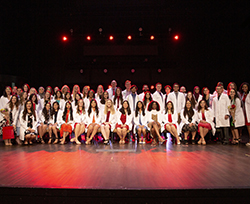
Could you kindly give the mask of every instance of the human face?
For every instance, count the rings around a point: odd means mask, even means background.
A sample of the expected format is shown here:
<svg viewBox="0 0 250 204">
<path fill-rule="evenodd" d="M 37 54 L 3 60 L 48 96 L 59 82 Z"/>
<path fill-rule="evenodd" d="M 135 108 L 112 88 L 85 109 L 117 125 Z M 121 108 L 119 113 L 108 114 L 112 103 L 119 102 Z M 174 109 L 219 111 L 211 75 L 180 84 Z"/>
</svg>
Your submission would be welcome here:
<svg viewBox="0 0 250 204">
<path fill-rule="evenodd" d="M 200 103 L 201 108 L 204 108 L 206 104 L 206 103 L 203 99 Z"/>
<path fill-rule="evenodd" d="M 94 94 L 93 91 L 90 91 L 89 96 L 91 98 L 93 98 Z"/>
<path fill-rule="evenodd" d="M 74 86 L 74 92 L 77 93 L 78 91 L 78 87 L 76 86 Z"/>
<path fill-rule="evenodd" d="M 30 110 L 32 106 L 31 102 L 29 102 L 31 101 L 27 102 L 26 107 L 29 111 Z"/>
<path fill-rule="evenodd" d="M 14 105 L 17 101 L 17 97 L 16 96 L 12 96 L 12 102 Z"/>
<path fill-rule="evenodd" d="M 46 92 L 45 95 L 45 99 L 49 100 L 50 98 L 50 93 Z"/>
<path fill-rule="evenodd" d="M 248 89 L 248 87 L 245 83 L 242 87 L 243 92 L 246 93 L 247 93 Z"/>
<path fill-rule="evenodd" d="M 128 91 L 131 87 L 131 83 L 130 82 L 126 82 L 125 85 L 126 89 L 128 89 Z"/>
<path fill-rule="evenodd" d="M 103 93 L 103 89 L 102 86 L 98 86 L 98 93 L 101 94 Z"/>
<path fill-rule="evenodd" d="M 88 87 L 84 87 L 84 93 L 87 94 L 88 92 Z"/>
<path fill-rule="evenodd" d="M 204 90 L 204 94 L 207 95 L 209 94 L 209 91 L 206 87 Z"/>
<path fill-rule="evenodd" d="M 183 85 L 180 89 L 180 92 L 185 93 L 186 93 L 186 89 Z"/>
<path fill-rule="evenodd" d="M 112 88 L 114 89 L 115 88 L 117 84 L 116 81 L 112 81 L 111 84 Z"/>
<path fill-rule="evenodd" d="M 110 108 L 111 108 L 112 104 L 111 100 L 108 100 L 107 103 L 107 107 Z"/>
<path fill-rule="evenodd" d="M 8 87 L 5 89 L 8 96 L 9 95 L 11 94 L 11 91 L 9 87 Z"/>
<path fill-rule="evenodd" d="M 57 91 L 56 94 L 57 98 L 61 98 L 61 94 L 60 91 Z"/>
<path fill-rule="evenodd" d="M 35 102 L 37 98 L 36 97 L 34 94 L 32 97 L 32 102 Z"/>
<path fill-rule="evenodd" d="M 131 89 L 132 93 L 135 93 L 136 91 L 136 87 L 134 87 Z"/>
<path fill-rule="evenodd" d="M 167 105 L 167 109 L 170 110 L 172 109 L 172 104 L 169 102 Z"/>
<path fill-rule="evenodd" d="M 146 93 L 146 98 L 149 99 L 150 97 L 150 93 Z"/>
<path fill-rule="evenodd" d="M 186 103 L 186 108 L 189 109 L 191 108 L 191 103 L 192 102 L 188 101 Z"/>
<path fill-rule="evenodd" d="M 46 106 L 45 106 L 47 111 L 49 111 L 51 107 L 52 106 L 48 103 L 47 102 Z"/>
<path fill-rule="evenodd" d="M 44 88 L 39 88 L 39 92 L 40 94 L 44 93 Z"/>
<path fill-rule="evenodd" d="M 235 86 L 234 83 L 230 83 L 229 88 L 232 89 L 233 88 L 234 90 Z"/>
<path fill-rule="evenodd" d="M 79 94 L 75 94 L 77 95 L 75 96 L 76 100 L 79 100 L 80 98 Z"/>
<path fill-rule="evenodd" d="M 157 104 L 154 102 L 152 105 L 152 109 L 154 110 L 157 109 Z"/>
<path fill-rule="evenodd" d="M 148 86 L 146 85 L 143 86 L 143 91 L 145 92 L 149 90 Z"/>
<path fill-rule="evenodd" d="M 58 110 L 59 107 L 57 103 L 54 103 L 53 106 L 54 110 Z"/>
<path fill-rule="evenodd" d="M 83 100 L 79 100 L 78 102 L 78 106 L 81 107 L 83 107 L 83 103 L 84 105 Z"/>
<path fill-rule="evenodd" d="M 216 88 L 216 92 L 219 94 L 223 93 L 222 92 L 222 87 L 221 86 L 217 86 Z"/>
<path fill-rule="evenodd" d="M 162 88 L 162 85 L 161 84 L 157 84 L 156 89 L 159 93 L 160 92 Z"/>
<path fill-rule="evenodd" d="M 187 94 L 188 99 L 191 100 L 192 98 L 192 94 L 193 93 L 189 92 Z"/>
<path fill-rule="evenodd" d="M 170 88 L 168 87 L 166 87 L 165 91 L 167 95 L 170 93 Z"/>
<path fill-rule="evenodd" d="M 195 93 L 199 93 L 200 90 L 197 86 L 195 89 Z"/>
<path fill-rule="evenodd" d="M 128 108 L 128 103 L 126 102 L 123 103 L 123 108 L 126 109 Z"/>
<path fill-rule="evenodd" d="M 94 101 L 91 102 L 91 107 L 94 108 L 96 107 L 96 102 Z"/>
<path fill-rule="evenodd" d="M 231 98 L 234 98 L 236 94 L 234 89 L 230 89 L 230 93 L 229 93 Z"/>
<path fill-rule="evenodd" d="M 50 87 L 49 87 L 46 89 L 49 90 L 51 93 L 52 91 Z"/>
<path fill-rule="evenodd" d="M 116 91 L 118 96 L 122 95 L 121 94 L 121 91 L 118 87 L 117 91 Z"/>
<path fill-rule="evenodd" d="M 56 87 L 54 89 L 54 93 L 56 93 L 59 89 L 60 88 Z"/>
<path fill-rule="evenodd" d="M 28 90 L 28 86 L 26 85 L 25 84 L 23 88 L 26 93 Z"/>
<path fill-rule="evenodd" d="M 17 87 L 15 85 L 12 90 L 14 92 L 12 93 L 17 93 Z"/>
<path fill-rule="evenodd" d="M 36 92 L 34 88 L 31 88 L 30 90 L 30 94 L 36 94 Z"/>
<path fill-rule="evenodd" d="M 178 92 L 179 89 L 179 85 L 175 84 L 173 88 L 174 92 Z"/>
<path fill-rule="evenodd" d="M 25 92 L 23 93 L 23 97 L 26 101 L 28 94 L 27 96 L 27 92 Z"/>
<path fill-rule="evenodd" d="M 67 103 L 66 106 L 67 109 L 70 109 L 71 105 L 70 103 Z"/>
<path fill-rule="evenodd" d="M 22 89 L 20 88 L 18 88 L 17 90 L 17 94 L 19 97 L 22 92 Z"/>
<path fill-rule="evenodd" d="M 141 109 L 143 105 L 142 104 L 140 101 L 138 104 L 138 108 Z"/>
<path fill-rule="evenodd" d="M 109 95 L 108 94 L 106 91 L 104 94 L 104 99 L 107 99 Z"/>
</svg>

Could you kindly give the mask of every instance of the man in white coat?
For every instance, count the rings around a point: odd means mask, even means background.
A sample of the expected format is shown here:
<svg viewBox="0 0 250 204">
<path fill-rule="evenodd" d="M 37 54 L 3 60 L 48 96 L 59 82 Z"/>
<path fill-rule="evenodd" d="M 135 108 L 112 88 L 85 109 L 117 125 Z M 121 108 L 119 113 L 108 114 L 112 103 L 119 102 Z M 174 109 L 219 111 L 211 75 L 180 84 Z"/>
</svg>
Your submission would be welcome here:
<svg viewBox="0 0 250 204">
<path fill-rule="evenodd" d="M 164 111 L 164 95 L 161 91 L 162 87 L 162 84 L 161 83 L 157 83 L 156 86 L 156 90 L 153 94 L 152 96 L 154 101 L 157 101 L 159 103 L 160 107 L 160 110 L 162 114 Z"/>
<path fill-rule="evenodd" d="M 143 85 L 142 91 L 143 91 L 140 95 L 139 93 L 140 100 L 143 101 L 145 94 L 149 89 L 148 85 L 144 84 L 146 85 Z"/>
<path fill-rule="evenodd" d="M 182 109 L 184 108 L 185 104 L 185 97 L 183 93 L 179 92 L 179 84 L 177 83 L 176 82 L 173 86 L 173 92 L 169 93 L 168 97 L 168 101 L 172 101 L 172 102 L 174 106 L 174 110 L 177 112 L 178 116 L 178 123 L 180 123 L 180 114 Z"/>
<path fill-rule="evenodd" d="M 136 85 L 132 85 L 131 88 L 131 92 L 132 92 L 131 94 L 127 96 L 126 100 L 129 102 L 130 108 L 132 112 L 135 112 L 136 104 L 140 99 L 139 100 L 139 95 L 137 95 L 136 90 L 137 92 L 137 87 Z"/>
<path fill-rule="evenodd" d="M 115 93 L 117 86 L 117 82 L 114 80 L 112 80 L 111 84 L 111 88 L 107 89 L 107 91 L 109 95 L 109 99 L 113 99 L 112 98 L 115 94 Z"/>
<path fill-rule="evenodd" d="M 124 99 L 130 94 L 131 94 L 131 81 L 130 80 L 126 80 L 125 85 L 126 89 L 122 91 L 122 95 Z"/>
<path fill-rule="evenodd" d="M 215 119 L 216 127 L 217 132 L 219 129 L 221 132 L 219 140 L 224 144 L 228 144 L 229 142 L 229 131 L 230 123 L 229 118 L 230 114 L 228 108 L 229 104 L 230 106 L 230 101 L 228 96 L 227 95 L 223 93 L 223 87 L 221 86 L 217 86 L 216 88 L 217 96 L 213 98 L 212 107 Z M 223 137 L 224 134 L 224 139 Z M 223 135 L 222 133 L 223 131 Z"/>
</svg>

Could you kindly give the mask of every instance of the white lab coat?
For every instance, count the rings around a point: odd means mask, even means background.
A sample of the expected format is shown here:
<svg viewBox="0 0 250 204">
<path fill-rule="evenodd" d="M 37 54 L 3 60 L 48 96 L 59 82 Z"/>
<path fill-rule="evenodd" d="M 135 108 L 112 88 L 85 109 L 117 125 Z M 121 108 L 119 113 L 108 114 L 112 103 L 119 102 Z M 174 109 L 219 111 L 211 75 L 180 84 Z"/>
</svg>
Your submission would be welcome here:
<svg viewBox="0 0 250 204">
<path fill-rule="evenodd" d="M 39 100 L 38 105 L 36 109 L 38 112 L 42 110 L 43 110 L 45 102 L 44 103 L 44 99 L 40 99 L 42 100 Z M 51 99 L 50 104 L 52 101 Z"/>
<path fill-rule="evenodd" d="M 184 109 L 182 109 L 180 114 L 181 118 L 180 129 L 181 132 L 184 125 L 185 124 L 189 124 L 191 123 L 196 124 L 197 120 L 198 120 L 197 115 L 197 113 L 195 109 L 193 109 L 194 113 L 193 118 L 192 116 L 192 120 L 190 123 L 188 120 L 188 116 L 187 114 L 184 118 Z"/>
<path fill-rule="evenodd" d="M 67 124 L 71 125 L 73 131 L 74 127 L 74 112 L 73 115 L 73 120 L 71 120 L 71 115 L 70 112 L 68 116 L 68 120 Z M 64 121 L 62 117 L 62 121 L 61 125 L 65 124 L 66 123 L 65 120 Z M 63 113 L 62 116 L 63 118 Z"/>
<path fill-rule="evenodd" d="M 93 112 L 93 110 L 92 110 L 89 116 L 87 111 L 86 114 L 86 123 L 88 127 L 92 122 L 93 120 L 94 115 L 95 117 L 95 123 L 99 124 L 100 126 L 101 122 L 101 117 L 102 117 L 100 112 L 100 110 L 97 118 L 96 112 Z"/>
<path fill-rule="evenodd" d="M 59 107 L 61 111 L 64 111 L 65 104 L 65 100 L 64 99 L 60 99 L 59 102 Z M 51 103 L 51 107 L 53 107 L 53 103 L 57 100 L 53 99 L 53 101 Z"/>
<path fill-rule="evenodd" d="M 203 95 L 199 94 L 198 101 L 195 100 L 196 103 L 195 105 L 195 109 L 198 110 L 198 105 L 201 100 L 202 100 L 202 96 Z M 193 94 L 194 100 L 195 98 L 195 96 Z"/>
<path fill-rule="evenodd" d="M 119 98 L 119 108 L 118 108 L 118 99 L 117 99 L 114 101 L 114 96 L 112 97 L 112 100 L 114 104 L 115 110 L 118 111 L 122 107 L 122 102 L 121 99 Z M 114 102 L 115 102 L 115 103 Z"/>
<path fill-rule="evenodd" d="M 136 107 L 136 104 L 139 100 L 140 102 L 139 95 L 138 96 L 136 92 L 135 103 L 134 105 L 133 102 L 133 98 L 131 94 L 127 96 L 126 100 L 129 102 L 129 105 L 132 112 L 134 112 Z"/>
<path fill-rule="evenodd" d="M 206 121 L 207 122 L 211 125 L 212 129 L 212 133 L 214 136 L 216 131 L 214 121 L 213 123 L 214 118 L 212 109 L 208 108 L 208 110 L 205 110 L 204 113 Z M 197 110 L 197 122 L 199 123 L 202 119 L 202 115 L 201 110 L 199 113 Z"/>
<path fill-rule="evenodd" d="M 19 106 L 17 109 L 16 107 L 15 105 L 12 111 L 12 117 L 13 123 L 11 123 L 17 127 L 21 127 L 19 126 L 21 125 L 17 126 L 19 113 Z M 4 108 L 8 109 L 8 110 L 10 114 L 11 110 L 8 103 L 7 103 Z"/>
<path fill-rule="evenodd" d="M 112 87 L 106 90 L 107 91 L 109 95 L 109 99 L 112 99 L 113 95 L 113 91 Z M 115 90 L 116 92 L 116 87 Z"/>
<path fill-rule="evenodd" d="M 38 126 L 43 123 L 44 125 L 45 123 L 45 118 L 41 109 L 38 114 L 39 118 L 37 126 Z M 47 122 L 47 126 L 50 122 L 50 117 L 49 115 L 49 120 Z"/>
<path fill-rule="evenodd" d="M 132 125 L 133 113 L 132 110 L 130 115 L 127 114 L 126 116 L 126 120 L 125 124 L 129 126 L 129 130 L 132 130 Z M 117 123 L 118 125 L 122 125 L 123 124 L 120 119 L 122 114 L 120 111 L 117 111 Z"/>
<path fill-rule="evenodd" d="M 176 96 L 174 92 L 170 92 L 172 93 L 169 93 L 168 97 L 168 101 L 172 101 L 173 105 L 174 105 L 174 109 L 177 113 L 178 114 L 182 112 L 180 111 L 184 108 L 185 104 L 185 97 L 183 93 L 179 92 L 178 93 L 178 105 L 177 103 Z"/>
<path fill-rule="evenodd" d="M 239 127 L 245 126 L 245 119 L 242 107 L 241 106 L 241 102 L 239 98 L 236 98 L 235 103 L 236 107 L 235 112 L 235 126 L 236 128 Z M 232 106 L 232 102 L 231 100 L 231 104 Z"/>
<path fill-rule="evenodd" d="M 180 133 L 180 130 L 178 122 L 178 115 L 175 111 L 172 115 L 171 113 L 172 119 L 172 124 L 175 124 L 177 128 L 177 132 L 179 136 Z M 163 117 L 163 120 L 162 131 L 166 130 L 165 129 L 165 125 L 169 123 L 170 123 L 168 119 L 168 113 L 165 113 Z"/>
<path fill-rule="evenodd" d="M 26 116 L 25 120 L 23 120 L 23 111 L 21 111 L 19 119 L 20 121 L 20 140 L 24 140 L 25 138 L 25 131 L 29 128 L 27 127 L 28 123 L 28 113 Z M 32 126 L 33 126 L 32 128 L 35 132 L 36 134 L 37 132 L 37 125 L 39 118 L 37 113 L 35 110 L 36 118 L 36 122 L 33 115 Z"/>
<path fill-rule="evenodd" d="M 131 94 L 131 91 L 127 91 L 126 89 L 122 91 L 123 99 L 124 99 L 129 95 Z"/>
<path fill-rule="evenodd" d="M 162 92 L 160 96 L 160 93 L 157 91 L 155 91 L 152 96 L 153 100 L 157 102 L 158 102 L 159 106 L 160 104 L 160 110 L 162 114 L 164 111 L 164 106 L 165 108 L 164 102 L 165 104 L 164 97 L 163 93 Z M 161 96 L 162 94 L 162 98 Z"/>
<path fill-rule="evenodd" d="M 163 119 L 163 115 L 160 111 L 152 110 L 150 111 L 148 111 L 147 114 L 147 123 L 153 122 L 155 120 L 152 119 L 152 115 L 157 115 L 157 119 L 158 121 L 161 125 L 162 126 Z"/>
<path fill-rule="evenodd" d="M 86 112 L 81 114 L 76 112 L 78 111 L 76 110 L 75 109 L 73 114 L 74 116 L 74 123 L 86 123 Z"/>
<path fill-rule="evenodd" d="M 7 107 L 6 106 L 9 101 L 9 99 L 7 97 L 1 96 L 0 101 L 0 109 L 5 108 L 3 107 Z"/>
<path fill-rule="evenodd" d="M 134 126 L 134 130 L 133 130 L 135 134 L 135 132 L 136 126 L 140 125 L 139 120 L 139 112 L 136 118 L 135 113 L 134 111 L 133 116 Z M 143 115 L 145 116 L 141 115 L 141 122 L 144 127 L 145 125 L 148 130 L 147 122 L 148 120 L 146 109 L 145 111 L 145 115 Z"/>
<path fill-rule="evenodd" d="M 248 93 L 245 100 L 245 108 L 247 120 L 248 123 L 250 123 L 250 94 Z"/>
<path fill-rule="evenodd" d="M 107 122 L 110 122 L 111 128 L 111 130 L 112 132 L 115 128 L 117 120 L 117 113 L 115 112 L 114 114 L 110 113 L 109 121 Z M 101 114 L 101 123 L 105 123 L 107 118 L 107 114 L 103 114 L 105 113 Z"/>
<path fill-rule="evenodd" d="M 214 97 L 212 105 L 213 110 L 212 108 L 214 114 L 213 114 L 216 120 L 216 128 L 225 127 L 229 127 L 230 125 L 229 118 L 227 119 L 225 119 L 225 116 L 228 115 L 228 116 L 230 115 L 229 113 L 228 106 L 230 105 L 230 101 L 227 95 L 225 94 L 221 94 L 220 98 L 218 101 L 218 96 Z"/>
<path fill-rule="evenodd" d="M 62 120 L 63 113 L 64 112 L 59 109 L 57 114 L 56 121 L 58 130 L 63 123 L 63 118 Z M 52 124 L 56 124 L 54 123 L 55 119 L 55 115 L 53 115 L 51 119 L 51 116 L 50 119 L 49 123 Z"/>
</svg>

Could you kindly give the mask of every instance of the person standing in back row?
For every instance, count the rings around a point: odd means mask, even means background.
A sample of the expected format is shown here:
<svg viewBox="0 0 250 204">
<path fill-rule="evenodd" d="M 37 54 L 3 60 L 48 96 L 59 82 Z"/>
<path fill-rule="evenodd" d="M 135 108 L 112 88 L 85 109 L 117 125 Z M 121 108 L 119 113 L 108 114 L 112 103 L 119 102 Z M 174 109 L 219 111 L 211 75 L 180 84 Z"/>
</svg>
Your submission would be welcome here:
<svg viewBox="0 0 250 204">
<path fill-rule="evenodd" d="M 157 83 L 156 86 L 156 90 L 153 94 L 152 96 L 154 101 L 158 102 L 158 103 L 160 107 L 160 111 L 162 114 L 165 110 L 164 109 L 164 95 L 161 91 L 162 87 L 162 84 L 161 83 Z"/>
</svg>

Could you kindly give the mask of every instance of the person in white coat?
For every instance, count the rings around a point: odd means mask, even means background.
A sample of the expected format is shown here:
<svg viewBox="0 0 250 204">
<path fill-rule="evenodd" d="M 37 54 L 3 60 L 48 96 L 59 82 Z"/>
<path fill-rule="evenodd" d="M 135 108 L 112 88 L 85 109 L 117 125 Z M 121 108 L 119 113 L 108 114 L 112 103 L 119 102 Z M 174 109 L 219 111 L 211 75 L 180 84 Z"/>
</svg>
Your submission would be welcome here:
<svg viewBox="0 0 250 204">
<path fill-rule="evenodd" d="M 215 118 L 216 129 L 219 130 L 221 130 L 221 133 L 219 138 L 223 145 L 224 144 L 228 144 L 229 142 L 229 129 L 230 123 L 229 118 L 230 114 L 228 108 L 229 104 L 230 106 L 230 101 L 227 95 L 222 93 L 223 91 L 223 90 L 222 86 L 217 86 L 216 89 L 217 95 L 218 96 L 214 97 L 212 106 L 213 108 L 213 114 Z M 223 135 L 222 133 L 223 131 Z"/>
<path fill-rule="evenodd" d="M 200 90 L 199 86 L 195 86 L 193 90 L 193 94 L 196 104 L 196 110 L 198 106 L 198 104 L 202 99 L 202 95 L 200 94 Z"/>
<path fill-rule="evenodd" d="M 124 99 L 130 94 L 131 94 L 131 81 L 130 80 L 126 80 L 125 85 L 125 87 L 126 89 L 122 91 L 122 95 Z"/>
<path fill-rule="evenodd" d="M 178 115 L 178 125 L 180 122 L 180 115 L 181 111 L 184 107 L 185 103 L 185 97 L 183 93 L 179 92 L 179 84 L 177 83 L 176 82 L 173 86 L 173 92 L 171 92 L 168 96 L 168 101 L 172 101 L 175 108 L 176 112 Z"/>
<path fill-rule="evenodd" d="M 45 143 L 43 139 L 43 137 L 47 131 L 49 134 L 49 139 L 48 144 L 51 144 L 52 138 L 52 129 L 50 125 L 50 120 L 51 106 L 50 102 L 48 102 L 43 109 L 44 110 L 39 111 L 38 115 L 39 117 L 38 127 L 38 131 L 41 141 L 42 145 L 43 144 Z"/>
<path fill-rule="evenodd" d="M 148 106 L 153 99 L 152 95 L 148 90 L 144 95 L 144 97 L 142 101 L 143 101 L 143 106 L 144 104 L 145 111 L 148 111 Z"/>
<path fill-rule="evenodd" d="M 116 123 L 117 119 L 117 115 L 115 110 L 114 105 L 111 99 L 107 99 L 107 101 L 106 101 L 103 114 L 101 114 L 101 132 L 104 138 L 104 144 L 108 145 L 107 144 L 109 143 L 109 139 L 110 131 L 113 131 L 115 128 Z"/>
<path fill-rule="evenodd" d="M 165 112 L 163 120 L 164 125 L 163 126 L 165 130 L 171 134 L 176 138 L 177 144 L 178 145 L 180 144 L 179 133 L 178 129 L 178 125 L 177 120 L 178 122 L 178 116 L 175 110 L 174 111 L 174 106 L 172 102 L 173 101 L 168 101 L 166 104 Z"/>
<path fill-rule="evenodd" d="M 101 99 L 104 92 L 103 86 L 102 85 L 98 85 L 97 90 L 95 94 L 95 99 L 99 102 Z"/>
<path fill-rule="evenodd" d="M 131 94 L 127 96 L 126 100 L 127 100 L 130 106 L 131 111 L 134 112 L 135 110 L 136 104 L 140 99 L 138 94 L 137 96 L 137 87 L 136 85 L 132 85 L 131 88 L 131 92 L 132 92 Z"/>
<path fill-rule="evenodd" d="M 56 101 L 54 101 L 52 107 L 50 121 L 52 132 L 53 132 L 55 136 L 55 140 L 54 140 L 53 144 L 57 144 L 59 140 L 59 136 L 58 135 L 59 129 L 61 126 L 63 122 L 62 115 L 63 117 L 63 111 L 61 110 L 60 109 L 59 103 Z"/>
<path fill-rule="evenodd" d="M 116 111 L 117 111 L 121 108 L 123 100 L 124 100 L 122 93 L 122 91 L 120 87 L 119 87 L 116 89 L 115 96 L 113 96 L 112 100 Z"/>
<path fill-rule="evenodd" d="M 99 110 L 102 114 L 104 112 L 105 104 L 107 100 L 108 98 L 109 100 L 109 95 L 107 91 L 105 91 L 102 96 L 102 100 L 101 98 L 99 105 Z"/>
<path fill-rule="evenodd" d="M 161 83 L 157 83 L 156 86 L 156 90 L 152 95 L 154 101 L 157 101 L 160 107 L 161 114 L 162 113 L 164 113 L 164 103 L 165 103 L 164 99 L 164 95 L 161 91 L 162 87 L 162 84 Z"/>
<path fill-rule="evenodd" d="M 202 92 L 203 98 L 201 99 L 205 100 L 206 103 L 208 107 L 212 109 L 212 103 L 214 96 L 210 94 L 210 90 L 206 87 L 205 86 L 202 90 Z"/>
<path fill-rule="evenodd" d="M 37 133 L 37 127 L 38 117 L 36 112 L 33 107 L 32 102 L 29 100 L 25 101 L 24 110 L 21 111 L 19 121 L 20 119 L 20 139 L 25 142 L 24 143 L 25 145 L 32 144 L 32 140 L 36 139 Z"/>
<path fill-rule="evenodd" d="M 38 109 L 36 110 L 40 111 L 43 110 L 43 109 L 46 103 L 47 104 L 49 101 L 51 103 L 52 102 L 51 98 L 51 94 L 48 90 L 47 92 L 46 90 L 44 98 L 39 101 Z"/>
<path fill-rule="evenodd" d="M 11 98 L 12 91 L 10 86 L 7 86 L 5 89 L 3 94 L 0 99 L 0 109 L 4 108 Z"/>
<path fill-rule="evenodd" d="M 201 137 L 199 141 L 198 140 L 198 144 L 206 145 L 205 137 L 210 130 L 212 130 L 212 134 L 214 135 L 216 131 L 215 129 L 214 118 L 212 110 L 208 107 L 206 102 L 203 98 L 199 103 L 198 106 L 197 117 L 198 127 L 198 131 Z"/>
<path fill-rule="evenodd" d="M 116 126 L 117 134 L 118 135 L 120 139 L 119 143 L 121 144 L 125 144 L 125 140 L 128 130 L 131 130 L 132 128 L 132 120 L 133 116 L 132 111 L 131 111 L 129 102 L 126 100 L 124 100 L 120 109 L 117 113 L 117 122 Z"/>
<path fill-rule="evenodd" d="M 79 136 L 85 132 L 86 124 L 86 113 L 84 105 L 84 103 L 83 99 L 79 99 L 78 102 L 78 104 L 75 110 L 73 110 L 74 120 L 74 127 L 75 137 L 71 139 L 71 142 L 74 142 L 79 145 L 82 143 L 78 140 Z"/>
<path fill-rule="evenodd" d="M 146 142 L 146 134 L 148 129 L 147 126 L 147 117 L 143 102 L 142 104 L 142 101 L 138 101 L 136 105 L 136 107 L 133 118 L 134 124 L 134 130 L 137 132 L 138 138 L 139 143 L 145 144 Z M 143 136 L 143 138 L 141 138 L 141 133 Z"/>
<path fill-rule="evenodd" d="M 65 106 L 62 117 L 62 123 L 60 131 L 61 138 L 62 136 L 61 142 L 60 144 L 64 145 L 66 137 L 70 135 L 71 134 L 74 127 L 74 119 L 72 106 L 70 101 L 67 101 L 65 105 Z"/>
<path fill-rule="evenodd" d="M 241 106 L 241 102 L 238 96 L 236 89 L 232 88 L 229 91 L 230 106 L 227 108 L 229 108 L 230 116 L 230 125 L 233 138 L 232 139 L 232 144 L 239 144 L 239 133 L 238 128 L 241 127 L 245 126 L 245 120 L 243 110 Z"/>
<path fill-rule="evenodd" d="M 117 82 L 114 80 L 112 80 L 111 84 L 111 88 L 107 89 L 107 91 L 109 94 L 109 98 L 112 99 L 112 98 L 115 94 L 115 93 L 117 86 Z"/>
<path fill-rule="evenodd" d="M 65 110 L 64 109 L 65 101 L 63 98 L 62 92 L 59 90 L 57 90 L 55 94 L 55 96 L 53 101 L 57 101 L 59 105 L 61 111 Z"/>
<path fill-rule="evenodd" d="M 144 84 L 142 90 L 143 92 L 139 94 L 140 101 L 143 101 L 145 94 L 145 93 L 149 91 L 149 89 L 148 85 Z"/>
<path fill-rule="evenodd" d="M 40 110 L 39 109 L 39 101 L 41 100 L 38 100 L 37 96 L 38 95 L 33 93 L 29 95 L 29 100 L 31 100 L 33 105 L 33 107 L 36 111 L 38 114 Z"/>
<path fill-rule="evenodd" d="M 148 107 L 147 118 L 148 118 L 147 120 L 148 124 L 147 124 L 150 130 L 150 134 L 153 139 L 152 144 L 152 146 L 155 146 L 157 143 L 158 140 L 160 144 L 164 144 L 163 143 L 165 140 L 161 137 L 160 132 L 162 124 L 163 117 L 161 112 L 160 110 L 160 106 L 158 102 L 153 100 L 154 101 L 151 101 Z"/>
<path fill-rule="evenodd" d="M 98 131 L 100 127 L 101 123 L 101 114 L 98 107 L 97 102 L 95 99 L 92 99 L 89 106 L 86 117 L 87 131 L 87 136 L 85 144 L 89 145 L 91 141 Z"/>
<path fill-rule="evenodd" d="M 180 115 L 181 119 L 180 129 L 184 134 L 184 144 L 188 144 L 187 138 L 190 133 L 192 134 L 192 144 L 195 144 L 195 138 L 197 130 L 197 124 L 196 126 L 197 118 L 197 114 L 196 110 L 193 109 L 192 106 L 191 102 L 188 100 L 187 99 L 184 109 L 183 108 Z"/>
</svg>

